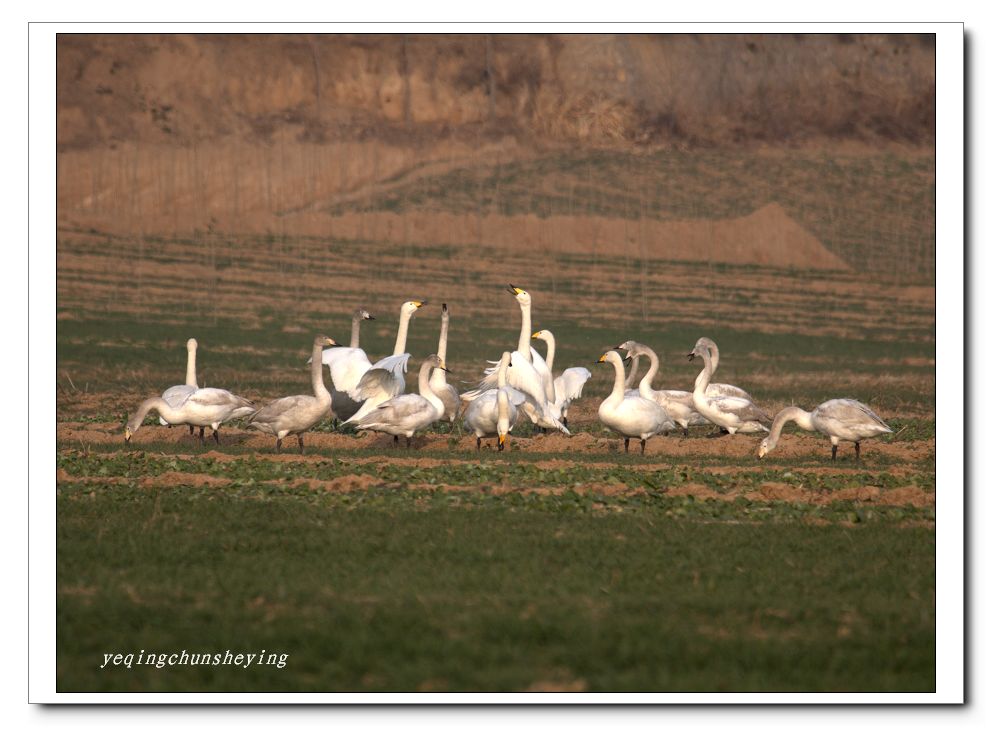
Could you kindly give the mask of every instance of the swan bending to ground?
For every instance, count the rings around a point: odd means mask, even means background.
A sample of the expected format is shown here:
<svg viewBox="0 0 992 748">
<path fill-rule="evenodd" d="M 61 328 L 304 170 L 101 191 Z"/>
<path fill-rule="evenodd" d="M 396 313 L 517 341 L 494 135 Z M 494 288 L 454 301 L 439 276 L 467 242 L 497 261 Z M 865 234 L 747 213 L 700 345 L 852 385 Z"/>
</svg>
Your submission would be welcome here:
<svg viewBox="0 0 992 748">
<path fill-rule="evenodd" d="M 855 444 L 856 459 L 860 460 L 860 442 L 865 439 L 892 432 L 891 428 L 865 404 L 853 399 L 832 399 L 817 406 L 811 413 L 797 407 L 786 407 L 777 414 L 771 428 L 771 433 L 760 443 L 758 455 L 760 459 L 776 447 L 783 428 L 790 421 L 794 421 L 796 425 L 805 430 L 818 432 L 829 436 L 832 446 L 832 460 L 836 460 L 839 441 L 849 441 Z"/>
<path fill-rule="evenodd" d="M 567 415 L 569 406 L 572 401 L 581 397 L 584 385 L 592 376 L 591 372 L 584 367 L 571 367 L 564 370 L 561 375 L 553 379 L 553 389 L 554 395 L 553 412 L 567 428 Z M 556 339 L 551 331 L 544 329 L 533 334 L 531 338 L 545 341 L 547 345 L 547 354 L 545 360 L 549 372 L 553 377 L 553 367 L 556 351 Z"/>
<path fill-rule="evenodd" d="M 444 404 L 444 412 L 441 419 L 453 424 L 458 414 L 461 403 L 457 389 L 446 380 L 446 369 L 438 367 L 432 372 L 430 380 L 430 387 Z M 438 345 L 437 355 L 443 362 L 447 357 L 447 345 L 449 321 L 449 315 L 446 303 L 442 303 L 441 326 Z"/>
<path fill-rule="evenodd" d="M 185 400 L 198 389 L 196 374 L 196 361 L 197 341 L 191 337 L 187 342 L 187 363 L 185 384 L 172 386 L 163 392 L 161 396 L 171 407 L 176 408 L 182 405 Z M 165 419 L 160 416 L 159 423 L 164 426 L 172 426 Z M 188 424 L 190 435 L 194 432 L 193 424 Z"/>
<path fill-rule="evenodd" d="M 517 420 L 518 409 L 526 400 L 524 395 L 507 384 L 507 373 L 512 364 L 512 353 L 507 351 L 502 354 L 497 370 L 498 384 L 497 389 L 488 390 L 468 403 L 464 417 L 465 425 L 476 435 L 477 451 L 481 449 L 481 438 L 498 437 L 498 451 L 503 451 L 509 434 Z"/>
<path fill-rule="evenodd" d="M 370 430 L 394 435 L 394 445 L 401 435 L 406 437 L 406 445 L 409 450 L 413 435 L 441 418 L 444 412 L 444 404 L 431 388 L 429 378 L 431 367 L 444 368 L 443 360 L 434 353 L 425 358 L 418 377 L 419 394 L 407 394 L 392 398 L 382 403 L 357 421 L 356 426 L 357 430 Z"/>
<path fill-rule="evenodd" d="M 149 398 L 143 402 L 125 426 L 125 442 L 128 443 L 141 426 L 149 412 L 154 411 L 169 425 L 186 424 L 200 427 L 200 443 L 204 441 L 204 427 L 209 426 L 213 429 L 213 438 L 219 444 L 219 429 L 221 424 L 232 418 L 235 411 L 245 408 L 254 410 L 253 403 L 245 398 L 233 394 L 226 390 L 214 388 L 200 388 L 186 397 L 180 406 L 174 407 L 161 397 Z"/>
<path fill-rule="evenodd" d="M 527 401 L 520 407 L 530 420 L 540 427 L 557 429 L 570 436 L 569 431 L 558 419 L 554 412 L 553 383 L 550 379 L 550 370 L 538 352 L 530 346 L 531 334 L 531 296 L 524 290 L 511 284 L 506 288 L 516 298 L 521 310 L 521 327 L 517 350 L 510 355 L 512 365 L 508 374 L 508 384 L 526 396 Z M 462 394 L 462 400 L 471 401 L 486 391 L 497 387 L 497 365 L 485 370 L 485 376 L 474 389 Z"/>
<path fill-rule="evenodd" d="M 600 405 L 598 413 L 600 420 L 606 425 L 623 436 L 625 452 L 629 451 L 629 442 L 631 438 L 640 438 L 641 454 L 644 454 L 646 440 L 655 435 L 674 428 L 674 424 L 661 406 L 653 400 L 637 396 L 626 397 L 624 392 L 625 372 L 623 360 L 615 350 L 610 350 L 601 356 L 597 363 L 611 363 L 615 370 L 615 382 L 611 393 Z"/>
<path fill-rule="evenodd" d="M 269 403 L 255 413 L 250 420 L 250 426 L 268 434 L 276 437 L 276 452 L 281 451 L 282 441 L 287 435 L 295 434 L 298 439 L 299 450 L 302 455 L 304 448 L 303 433 L 309 430 L 329 414 L 331 410 L 331 395 L 324 383 L 322 376 L 322 362 L 321 351 L 324 346 L 337 346 L 336 341 L 323 335 L 314 338 L 311 362 L 311 380 L 313 395 L 301 395 L 284 397 Z"/>
<path fill-rule="evenodd" d="M 641 356 L 646 356 L 650 362 L 650 367 L 646 375 L 641 379 L 638 389 L 631 392 L 644 398 L 653 400 L 661 406 L 675 423 L 682 427 L 683 438 L 688 437 L 688 427 L 705 425 L 710 422 L 696 410 L 693 404 L 693 393 L 687 391 L 671 390 L 654 390 L 651 384 L 660 367 L 659 357 L 649 346 L 630 340 L 617 346 L 616 350 L 623 350 L 628 357 L 635 360 Z M 707 388 L 707 394 L 716 394 L 711 387 Z M 625 395 L 632 394 L 626 391 Z"/>
<path fill-rule="evenodd" d="M 422 301 L 408 301 L 401 305 L 399 322 L 393 355 L 381 359 L 364 371 L 355 385 L 347 391 L 348 396 L 361 406 L 343 423 L 355 423 L 382 403 L 405 392 L 405 376 L 410 355 L 406 350 L 408 332 L 410 320 L 420 307 L 428 302 Z"/>
<path fill-rule="evenodd" d="M 688 356 L 690 361 L 697 356 L 703 357 L 704 367 L 696 379 L 693 395 L 693 407 L 702 415 L 710 421 L 726 430 L 730 434 L 767 432 L 772 418 L 748 398 L 735 396 L 710 395 L 707 390 L 713 371 L 713 365 L 710 347 L 702 337 Z"/>
</svg>

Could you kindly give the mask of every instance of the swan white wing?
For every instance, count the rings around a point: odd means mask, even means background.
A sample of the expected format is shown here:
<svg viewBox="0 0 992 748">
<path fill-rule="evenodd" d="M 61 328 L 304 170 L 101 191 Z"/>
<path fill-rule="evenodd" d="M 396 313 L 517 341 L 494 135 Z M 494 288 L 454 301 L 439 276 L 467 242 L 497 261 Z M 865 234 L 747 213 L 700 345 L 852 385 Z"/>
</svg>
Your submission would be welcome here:
<svg viewBox="0 0 992 748">
<path fill-rule="evenodd" d="M 332 347 L 323 349 L 322 356 L 322 362 L 329 367 L 333 388 L 338 391 L 346 392 L 356 387 L 363 374 L 370 369 L 372 365 L 363 349 L 348 347 Z"/>
<path fill-rule="evenodd" d="M 572 367 L 563 371 L 561 375 L 554 380 L 556 402 L 562 403 L 571 401 L 581 397 L 584 385 L 592 376 L 591 372 L 587 369 L 583 367 Z"/>
<path fill-rule="evenodd" d="M 185 404 L 195 404 L 201 406 L 225 406 L 229 405 L 236 408 L 247 407 L 252 407 L 253 403 L 245 398 L 233 394 L 226 390 L 215 388 L 199 388 L 185 400 Z"/>
<path fill-rule="evenodd" d="M 552 403 L 556 401 L 553 374 L 542 356 L 535 348 L 531 347 L 531 364 L 541 378 L 544 387 L 545 395 L 545 399 Z"/>
<path fill-rule="evenodd" d="M 373 367 L 366 371 L 355 388 L 347 392 L 353 400 L 360 402 L 375 398 L 380 398 L 390 399 L 402 393 L 401 381 L 395 376 L 393 372 L 387 369 Z"/>
<path fill-rule="evenodd" d="M 745 398 L 733 397 L 714 397 L 709 399 L 710 405 L 723 413 L 735 415 L 742 421 L 753 421 L 766 424 L 771 422 L 770 416 L 751 401 Z"/>
<path fill-rule="evenodd" d="M 891 430 L 885 422 L 867 406 L 858 401 L 849 399 L 836 399 L 824 403 L 814 409 L 813 415 L 814 419 L 821 422 L 826 421 L 826 425 L 829 432 L 840 431 L 845 429 L 866 437 L 877 435 L 881 433 L 891 433 Z"/>
<path fill-rule="evenodd" d="M 408 362 L 411 357 L 410 353 L 403 353 L 382 358 L 373 364 L 372 368 L 377 369 L 383 369 L 392 372 L 397 378 L 402 378 L 407 371 Z"/>
<path fill-rule="evenodd" d="M 197 388 L 190 385 L 177 385 L 167 389 L 161 396 L 172 408 L 180 408 L 186 400 Z M 169 425 L 165 419 L 159 417 L 159 423 L 162 425 Z"/>
<path fill-rule="evenodd" d="M 712 397 L 731 397 L 752 400 L 750 394 L 740 388 L 733 385 L 722 383 L 710 383 L 706 390 L 706 395 Z"/>
<path fill-rule="evenodd" d="M 253 424 L 270 424 L 279 420 L 284 416 L 298 408 L 311 406 L 315 400 L 314 396 L 298 395 L 278 399 L 267 404 L 255 412 L 248 421 Z"/>
</svg>

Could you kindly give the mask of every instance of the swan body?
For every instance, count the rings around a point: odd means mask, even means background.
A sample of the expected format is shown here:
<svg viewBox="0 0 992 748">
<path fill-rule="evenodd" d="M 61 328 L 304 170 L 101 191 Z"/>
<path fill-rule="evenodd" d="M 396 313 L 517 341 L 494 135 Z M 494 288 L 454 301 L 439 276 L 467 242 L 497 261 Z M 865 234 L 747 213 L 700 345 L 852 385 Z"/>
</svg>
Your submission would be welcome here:
<svg viewBox="0 0 992 748">
<path fill-rule="evenodd" d="M 554 411 L 554 401 L 548 399 L 548 379 L 540 372 L 547 369 L 547 365 L 536 351 L 530 346 L 531 332 L 531 298 L 528 292 L 510 284 L 508 289 L 516 298 L 521 310 L 521 329 L 517 350 L 512 352 L 510 368 L 508 372 L 508 384 L 525 395 L 526 401 L 521 407 L 526 416 L 534 423 L 543 428 L 554 428 L 570 436 L 566 426 L 561 423 Z M 498 366 L 494 366 L 485 371 L 486 375 L 474 389 L 462 394 L 462 400 L 470 401 L 498 386 L 497 375 Z M 553 382 L 551 382 L 551 390 L 553 399 Z"/>
<path fill-rule="evenodd" d="M 441 419 L 454 423 L 459 411 L 461 403 L 457 389 L 447 381 L 445 368 L 435 368 L 431 374 L 430 381 L 430 387 L 444 404 L 444 412 Z M 446 303 L 442 303 L 441 326 L 438 345 L 437 356 L 443 361 L 447 359 L 447 345 L 449 321 L 449 315 Z"/>
<path fill-rule="evenodd" d="M 300 453 L 303 454 L 303 434 L 311 429 L 331 412 L 331 395 L 323 381 L 321 353 L 323 346 L 336 346 L 335 341 L 325 336 L 318 336 L 314 339 L 312 355 L 310 360 L 313 395 L 298 395 L 281 398 L 269 403 L 255 413 L 250 420 L 250 426 L 260 431 L 276 437 L 276 451 L 281 451 L 282 441 L 286 436 L 295 434 L 298 439 Z"/>
<path fill-rule="evenodd" d="M 653 400 L 640 397 L 625 397 L 624 390 L 625 371 L 623 362 L 620 356 L 614 349 L 601 356 L 598 362 L 613 364 L 615 371 L 615 382 L 612 392 L 600 405 L 598 413 L 600 419 L 604 424 L 624 437 L 625 451 L 629 450 L 629 439 L 640 438 L 642 455 L 647 440 L 655 435 L 674 428 L 674 424 L 661 406 Z"/>
<path fill-rule="evenodd" d="M 567 414 L 569 406 L 572 401 L 581 397 L 584 384 L 592 375 L 590 371 L 583 367 L 571 367 L 567 369 L 559 376 L 551 380 L 556 352 L 556 339 L 550 330 L 543 329 L 533 334 L 531 338 L 545 341 L 547 345 L 546 365 L 548 370 L 548 378 L 551 382 L 551 398 L 553 414 L 567 427 Z M 532 358 L 539 359 L 539 354 L 531 348 L 533 353 Z"/>
<path fill-rule="evenodd" d="M 693 395 L 693 406 L 702 415 L 711 422 L 723 428 L 730 434 L 767 432 L 771 419 L 766 412 L 752 402 L 750 398 L 733 396 L 711 395 L 706 390 L 713 372 L 713 364 L 710 347 L 704 342 L 708 339 L 701 338 L 688 356 L 690 360 L 699 355 L 704 359 L 704 367 L 696 379 Z"/>
<path fill-rule="evenodd" d="M 222 389 L 214 388 L 200 388 L 185 398 L 180 406 L 174 407 L 161 397 L 155 397 L 144 400 L 125 427 L 125 443 L 129 442 L 133 436 L 138 431 L 149 412 L 156 411 L 169 425 L 186 424 L 201 427 L 201 441 L 203 440 L 202 427 L 211 426 L 215 440 L 219 442 L 218 430 L 221 424 L 230 419 L 236 410 L 242 408 L 254 408 L 251 401 Z"/>
<path fill-rule="evenodd" d="M 364 371 L 357 383 L 346 392 L 350 398 L 361 406 L 343 422 L 356 424 L 367 414 L 384 402 L 400 395 L 405 391 L 405 375 L 410 357 L 406 350 L 407 338 L 410 320 L 417 310 L 427 302 L 421 301 L 407 301 L 401 306 L 399 323 L 393 355 L 381 359 Z"/>
<path fill-rule="evenodd" d="M 161 396 L 172 408 L 179 408 L 185 400 L 198 389 L 196 374 L 196 353 L 198 345 L 194 337 L 187 340 L 187 363 L 185 384 L 172 386 L 163 392 Z M 170 425 L 160 414 L 159 421 L 160 425 Z M 189 429 L 192 431 L 192 424 Z"/>
<path fill-rule="evenodd" d="M 380 404 L 356 421 L 356 429 L 376 431 L 393 435 L 395 442 L 400 435 L 406 437 L 408 449 L 413 435 L 441 418 L 444 412 L 444 404 L 430 387 L 429 375 L 432 367 L 443 367 L 443 361 L 435 354 L 431 354 L 423 361 L 418 380 L 419 394 L 404 394 L 390 399 Z"/>
<path fill-rule="evenodd" d="M 855 443 L 856 455 L 860 460 L 860 441 L 891 432 L 891 428 L 865 404 L 853 399 L 833 399 L 820 404 L 811 413 L 796 407 L 786 407 L 777 414 L 771 428 L 771 433 L 760 443 L 758 455 L 760 459 L 776 447 L 783 428 L 788 421 L 793 421 L 802 429 L 821 433 L 829 437 L 832 445 L 832 459 L 836 460 L 838 445 L 842 440 Z"/>
<path fill-rule="evenodd" d="M 524 395 L 507 384 L 507 372 L 512 366 L 512 353 L 508 351 L 503 353 L 498 366 L 498 388 L 485 391 L 478 397 L 470 401 L 465 411 L 464 420 L 465 426 L 476 435 L 477 449 L 481 449 L 481 439 L 486 438 L 497 437 L 499 451 L 503 451 L 508 435 L 516 422 L 519 408 L 527 400 Z"/>
</svg>

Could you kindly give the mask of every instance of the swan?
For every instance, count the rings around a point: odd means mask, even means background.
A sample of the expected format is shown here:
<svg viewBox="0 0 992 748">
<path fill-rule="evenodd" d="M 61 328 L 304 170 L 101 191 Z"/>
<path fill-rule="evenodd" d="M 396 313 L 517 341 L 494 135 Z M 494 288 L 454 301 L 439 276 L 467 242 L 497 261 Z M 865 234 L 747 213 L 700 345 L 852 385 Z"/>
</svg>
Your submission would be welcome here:
<svg viewBox="0 0 992 748">
<path fill-rule="evenodd" d="M 364 351 L 360 347 L 360 323 L 365 320 L 374 321 L 375 317 L 362 307 L 353 311 L 350 346 L 337 346 L 323 349 L 321 356 L 323 364 L 328 366 L 331 379 L 332 412 L 336 420 L 350 418 L 362 404 L 352 399 L 347 393 L 358 384 L 363 375 L 372 365 Z"/>
<path fill-rule="evenodd" d="M 297 436 L 300 454 L 304 449 L 303 433 L 309 430 L 330 413 L 331 407 L 331 396 L 323 381 L 321 352 L 324 346 L 337 346 L 336 342 L 327 336 L 316 336 L 313 342 L 312 356 L 310 362 L 313 395 L 301 395 L 284 397 L 270 402 L 255 413 L 250 420 L 249 425 L 258 430 L 276 437 L 276 452 L 281 451 L 282 441 L 287 435 L 293 434 Z"/>
<path fill-rule="evenodd" d="M 709 424 L 708 420 L 697 412 L 693 404 L 693 393 L 679 390 L 654 390 L 651 384 L 660 367 L 659 357 L 649 346 L 630 340 L 616 346 L 615 350 L 623 350 L 629 358 L 636 359 L 644 355 L 650 360 L 650 367 L 646 375 L 641 379 L 638 389 L 633 391 L 635 395 L 658 402 L 675 423 L 682 427 L 684 438 L 688 437 L 688 427 Z M 707 394 L 715 394 L 708 387 Z"/>
<path fill-rule="evenodd" d="M 344 423 L 355 423 L 380 404 L 403 393 L 405 389 L 405 375 L 410 354 L 406 352 L 407 337 L 410 320 L 420 307 L 428 302 L 422 301 L 407 301 L 401 305 L 399 322 L 393 355 L 381 359 L 362 372 L 358 381 L 346 392 L 350 398 L 361 405 Z"/>
<path fill-rule="evenodd" d="M 569 431 L 558 419 L 554 412 L 553 382 L 549 379 L 550 371 L 540 354 L 530 346 L 531 334 L 531 296 L 524 290 L 511 284 L 506 289 L 515 296 L 521 310 L 521 328 L 517 350 L 511 353 L 512 365 L 508 374 L 508 383 L 527 397 L 522 409 L 531 421 L 542 428 L 554 428 L 570 436 Z M 486 375 L 474 389 L 462 394 L 462 400 L 471 401 L 485 392 L 497 386 L 497 365 L 485 370 Z M 552 397 L 549 401 L 549 384 Z"/>
<path fill-rule="evenodd" d="M 527 400 L 523 394 L 507 385 L 507 373 L 512 364 L 512 355 L 509 350 L 502 354 L 497 371 L 497 389 L 488 390 L 478 397 L 470 401 L 464 415 L 465 426 L 476 434 L 477 451 L 481 449 L 481 438 L 498 437 L 498 451 L 503 451 L 508 434 L 516 422 L 519 407 Z"/>
<path fill-rule="evenodd" d="M 235 411 L 244 408 L 250 408 L 254 411 L 253 403 L 245 398 L 233 394 L 226 390 L 215 388 L 200 388 L 188 395 L 178 407 L 171 406 L 163 397 L 155 397 L 144 400 L 125 426 L 125 443 L 129 443 L 134 434 L 138 431 L 149 412 L 156 411 L 167 424 L 187 424 L 200 427 L 200 442 L 203 443 L 203 427 L 210 426 L 213 430 L 213 438 L 219 444 L 219 429 L 221 424 L 232 418 Z"/>
<path fill-rule="evenodd" d="M 771 419 L 764 411 L 752 402 L 750 398 L 736 396 L 710 395 L 707 389 L 713 370 L 711 351 L 705 338 L 701 338 L 688 356 L 689 360 L 701 355 L 705 366 L 696 379 L 692 402 L 695 409 L 708 420 L 726 430 L 728 434 L 767 432 Z"/>
<path fill-rule="evenodd" d="M 400 435 L 406 436 L 406 445 L 409 450 L 412 437 L 416 431 L 422 430 L 441 418 L 444 412 L 444 403 L 431 389 L 429 379 L 431 368 L 445 368 L 442 359 L 434 353 L 426 357 L 421 367 L 418 380 L 419 394 L 405 394 L 390 399 L 380 404 L 357 421 L 356 426 L 357 430 L 369 430 L 392 434 L 396 444 Z"/>
<path fill-rule="evenodd" d="M 445 368 L 435 368 L 431 375 L 430 382 L 430 387 L 444 404 L 444 412 L 441 420 L 446 420 L 453 424 L 458 414 L 461 402 L 456 388 L 447 382 Z M 446 303 L 442 303 L 441 328 L 438 345 L 437 355 L 442 361 L 447 359 L 447 344 L 449 321 L 449 314 Z"/>
<path fill-rule="evenodd" d="M 180 407 L 189 396 L 198 389 L 196 374 L 196 353 L 198 344 L 194 337 L 187 340 L 187 363 L 185 384 L 172 386 L 163 392 L 161 396 L 172 408 Z M 164 426 L 172 426 L 160 414 L 159 423 Z M 194 426 L 188 423 L 190 435 L 194 434 Z"/>
<path fill-rule="evenodd" d="M 561 375 L 553 379 L 554 402 L 553 411 L 562 423 L 567 428 L 567 414 L 569 406 L 572 401 L 581 397 L 584 385 L 592 376 L 591 372 L 583 367 L 571 367 L 564 370 Z M 545 361 L 549 370 L 553 374 L 553 365 L 556 352 L 556 342 L 555 337 L 551 331 L 544 329 L 533 334 L 531 338 L 545 341 L 547 345 L 547 353 Z"/>
<path fill-rule="evenodd" d="M 786 407 L 777 414 L 772 425 L 770 434 L 764 438 L 759 447 L 758 457 L 762 458 L 776 447 L 783 428 L 790 421 L 794 421 L 799 427 L 808 431 L 815 431 L 829 436 L 832 446 L 832 460 L 836 460 L 839 441 L 850 441 L 855 443 L 856 460 L 860 460 L 860 442 L 865 439 L 892 432 L 891 428 L 865 404 L 853 399 L 833 399 L 822 403 L 809 412 L 797 407 Z"/>
<path fill-rule="evenodd" d="M 623 360 L 615 350 L 610 350 L 601 356 L 597 363 L 611 363 L 614 367 L 616 376 L 614 386 L 610 394 L 600 405 L 598 412 L 600 420 L 606 425 L 624 437 L 625 452 L 629 451 L 629 442 L 631 438 L 640 438 L 641 454 L 644 454 L 646 440 L 659 433 L 674 428 L 674 424 L 662 408 L 657 402 L 641 397 L 626 397 L 624 392 L 625 372 Z"/>
</svg>

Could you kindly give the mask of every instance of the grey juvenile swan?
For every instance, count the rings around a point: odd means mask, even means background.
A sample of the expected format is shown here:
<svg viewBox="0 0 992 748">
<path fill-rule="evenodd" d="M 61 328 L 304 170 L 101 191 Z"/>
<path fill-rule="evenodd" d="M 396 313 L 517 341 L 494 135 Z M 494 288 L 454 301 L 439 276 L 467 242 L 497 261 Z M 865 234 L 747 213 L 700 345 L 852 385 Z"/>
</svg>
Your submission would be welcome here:
<svg viewBox="0 0 992 748">
<path fill-rule="evenodd" d="M 760 443 L 758 455 L 760 459 L 776 447 L 783 428 L 788 421 L 793 421 L 802 429 L 821 433 L 829 436 L 832 446 L 832 460 L 836 460 L 839 441 L 849 441 L 855 444 L 856 459 L 861 460 L 860 442 L 865 439 L 891 432 L 891 428 L 865 404 L 853 399 L 833 399 L 820 404 L 811 413 L 797 407 L 786 407 L 777 414 L 771 428 L 771 433 Z"/>
</svg>

